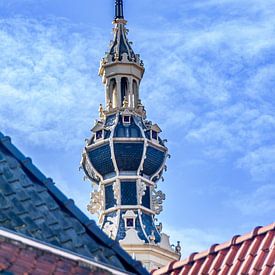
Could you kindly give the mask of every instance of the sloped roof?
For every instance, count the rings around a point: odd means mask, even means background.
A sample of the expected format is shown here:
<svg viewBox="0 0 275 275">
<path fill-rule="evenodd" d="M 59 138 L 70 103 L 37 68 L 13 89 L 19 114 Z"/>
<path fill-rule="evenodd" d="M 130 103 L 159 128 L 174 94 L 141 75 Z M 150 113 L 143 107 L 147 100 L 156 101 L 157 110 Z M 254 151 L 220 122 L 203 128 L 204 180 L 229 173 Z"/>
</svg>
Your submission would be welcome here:
<svg viewBox="0 0 275 275">
<path fill-rule="evenodd" d="M 236 235 L 229 241 L 223 244 L 215 244 L 208 250 L 204 252 L 191 254 L 187 259 L 180 261 L 175 261 L 168 265 L 158 270 L 152 272 L 153 275 L 169 274 L 196 275 L 210 274 L 229 275 L 243 274 L 256 275 L 256 274 L 267 275 L 275 274 L 275 223 L 264 227 L 257 227 L 251 232 L 242 236 Z"/>
<path fill-rule="evenodd" d="M 115 274 L 116 275 L 125 275 L 130 273 L 113 268 L 112 266 L 102 265 L 88 258 L 64 249 L 47 244 L 4 229 L 0 227 L 0 274 L 37 274 L 41 275 L 52 274 L 66 274 L 75 275 L 79 274 L 84 275 L 84 274 L 103 275 Z"/>
<path fill-rule="evenodd" d="M 74 252 L 92 259 L 98 262 L 104 263 L 131 272 L 139 274 L 145 274 L 148 272 L 143 268 L 141 263 L 134 260 L 122 249 L 116 241 L 110 239 L 101 231 L 93 220 L 91 220 L 76 207 L 73 200 L 66 197 L 55 185 L 52 179 L 45 177 L 32 163 L 31 159 L 26 157 L 11 143 L 11 139 L 4 136 L 0 131 L 0 226 L 36 239 Z"/>
</svg>

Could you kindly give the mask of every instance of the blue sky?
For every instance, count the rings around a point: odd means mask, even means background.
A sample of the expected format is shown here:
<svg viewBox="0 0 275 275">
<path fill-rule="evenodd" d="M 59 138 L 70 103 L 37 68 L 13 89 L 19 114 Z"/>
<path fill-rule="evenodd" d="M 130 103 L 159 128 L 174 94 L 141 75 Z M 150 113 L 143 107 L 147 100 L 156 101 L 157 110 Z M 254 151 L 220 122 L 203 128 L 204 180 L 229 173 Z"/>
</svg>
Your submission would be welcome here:
<svg viewBox="0 0 275 275">
<path fill-rule="evenodd" d="M 125 0 L 125 12 L 135 52 L 140 53 L 145 65 L 146 70 L 141 89 L 141 95 L 147 110 L 148 118 L 159 124 L 163 131 L 162 137 L 167 139 L 171 156 L 164 182 L 158 185 L 167 195 L 163 212 L 158 219 L 164 223 L 164 230 L 170 234 L 173 242 L 181 240 L 184 254 L 205 249 L 212 244 L 226 241 L 236 234 L 243 234 L 258 225 L 266 225 L 274 221 L 275 203 L 275 52 L 275 0 L 219 0 L 187 1 L 177 0 L 163 1 L 142 0 L 138 1 Z M 99 62 L 107 49 L 111 34 L 114 1 L 64 0 L 0 0 L 0 130 L 11 137 L 14 143 L 48 176 L 52 177 L 58 186 L 84 211 L 89 201 L 91 186 L 88 181 L 84 182 L 82 173 L 78 169 L 85 138 L 90 136 L 89 131 L 98 115 L 98 104 L 104 101 L 104 91 L 98 73 Z"/>
</svg>

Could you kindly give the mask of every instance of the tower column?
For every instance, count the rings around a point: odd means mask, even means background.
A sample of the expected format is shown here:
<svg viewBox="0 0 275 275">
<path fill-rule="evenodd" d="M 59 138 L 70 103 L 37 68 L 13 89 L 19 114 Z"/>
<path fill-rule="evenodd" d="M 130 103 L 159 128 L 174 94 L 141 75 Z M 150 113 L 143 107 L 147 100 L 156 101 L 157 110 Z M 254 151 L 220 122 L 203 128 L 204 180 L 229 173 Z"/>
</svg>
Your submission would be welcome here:
<svg viewBox="0 0 275 275">
<path fill-rule="evenodd" d="M 122 108 L 122 103 L 123 99 L 121 97 L 121 77 L 119 76 L 117 76 L 115 77 L 116 81 L 116 88 L 117 86 L 116 93 L 116 107 L 120 108 L 121 106 Z"/>
<path fill-rule="evenodd" d="M 108 106 L 110 101 L 111 101 L 110 92 L 110 82 L 109 78 L 106 82 L 105 89 L 105 104 L 107 108 L 110 107 Z"/>
<path fill-rule="evenodd" d="M 132 108 L 134 108 L 134 104 L 133 91 L 133 77 L 129 77 L 128 79 L 129 81 L 128 96 L 129 107 Z"/>
<path fill-rule="evenodd" d="M 139 100 L 139 82 L 135 80 L 133 80 L 133 85 L 134 101 L 134 107 L 137 108 Z"/>
</svg>

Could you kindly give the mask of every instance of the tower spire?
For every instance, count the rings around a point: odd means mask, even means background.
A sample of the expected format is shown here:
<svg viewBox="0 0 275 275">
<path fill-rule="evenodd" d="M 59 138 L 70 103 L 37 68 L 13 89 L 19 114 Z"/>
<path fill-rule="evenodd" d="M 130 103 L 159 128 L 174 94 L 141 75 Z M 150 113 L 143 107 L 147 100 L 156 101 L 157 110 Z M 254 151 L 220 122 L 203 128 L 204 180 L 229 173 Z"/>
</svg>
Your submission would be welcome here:
<svg viewBox="0 0 275 275">
<path fill-rule="evenodd" d="M 123 10 L 123 0 L 115 0 L 115 19 L 124 19 Z"/>
<path fill-rule="evenodd" d="M 155 217 L 162 211 L 162 203 L 166 196 L 158 188 L 157 183 L 166 169 L 165 161 L 169 154 L 165 142 L 160 136 L 161 128 L 146 119 L 146 112 L 140 98 L 139 90 L 144 71 L 144 66 L 140 56 L 133 51 L 132 44 L 127 37 L 128 31 L 123 14 L 123 0 L 115 0 L 115 17 L 113 23 L 113 30 L 114 36 L 109 48 L 100 64 L 99 74 L 105 87 L 105 106 L 100 105 L 99 112 L 99 118 L 92 129 L 93 134 L 87 141 L 82 157 L 81 163 L 86 175 L 94 183 L 94 189 L 91 195 L 91 202 L 88 206 L 88 210 L 93 214 L 98 214 L 100 227 L 112 238 L 118 241 L 127 252 L 143 262 L 149 270 L 162 266 L 173 260 L 179 260 L 179 253 L 173 249 L 169 242 L 169 236 L 162 232 L 162 223 L 157 225 Z"/>
</svg>

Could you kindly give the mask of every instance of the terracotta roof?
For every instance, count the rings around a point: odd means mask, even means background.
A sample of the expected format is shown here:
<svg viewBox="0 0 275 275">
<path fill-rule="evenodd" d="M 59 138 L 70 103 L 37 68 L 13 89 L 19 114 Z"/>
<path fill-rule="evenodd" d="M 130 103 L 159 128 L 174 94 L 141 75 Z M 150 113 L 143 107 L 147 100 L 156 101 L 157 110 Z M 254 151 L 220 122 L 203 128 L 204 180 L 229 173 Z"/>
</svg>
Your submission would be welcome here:
<svg viewBox="0 0 275 275">
<path fill-rule="evenodd" d="M 275 223 L 264 227 L 257 227 L 251 232 L 242 236 L 235 236 L 229 241 L 225 243 L 212 245 L 209 250 L 199 253 L 192 253 L 187 259 L 179 261 L 175 261 L 160 269 L 152 271 L 153 275 L 169 274 L 196 275 L 212 275 L 216 274 L 223 275 L 231 275 L 242 274 L 257 275 L 255 274 L 268 275 L 275 275 Z"/>
<path fill-rule="evenodd" d="M 132 259 L 132 257 L 120 247 L 119 243 L 109 238 L 99 228 L 93 220 L 91 220 L 79 210 L 72 199 L 68 199 L 55 185 L 52 179 L 48 178 L 32 163 L 31 159 L 26 157 L 11 143 L 11 138 L 4 136 L 0 131 L 0 227 L 2 227 L 46 243 L 60 247 L 62 249 L 66 249 L 83 256 L 88 257 L 92 260 L 134 273 L 141 274 L 147 274 L 141 263 Z"/>
</svg>

